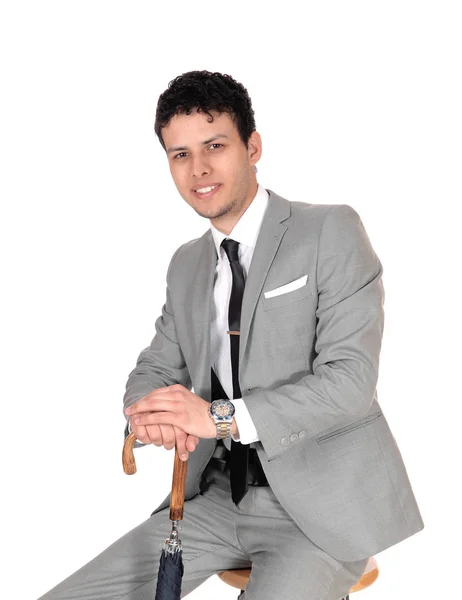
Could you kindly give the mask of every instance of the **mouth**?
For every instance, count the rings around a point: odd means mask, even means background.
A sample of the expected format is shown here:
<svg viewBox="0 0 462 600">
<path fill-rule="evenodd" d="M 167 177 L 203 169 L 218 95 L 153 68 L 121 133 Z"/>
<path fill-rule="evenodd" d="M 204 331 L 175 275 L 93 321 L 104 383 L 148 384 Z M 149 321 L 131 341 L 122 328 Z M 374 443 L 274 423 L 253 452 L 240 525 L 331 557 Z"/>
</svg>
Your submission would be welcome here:
<svg viewBox="0 0 462 600">
<path fill-rule="evenodd" d="M 196 188 L 192 190 L 194 194 L 197 198 L 207 198 L 212 196 L 220 189 L 222 184 L 212 184 L 212 185 L 200 187 L 201 188 Z"/>
</svg>

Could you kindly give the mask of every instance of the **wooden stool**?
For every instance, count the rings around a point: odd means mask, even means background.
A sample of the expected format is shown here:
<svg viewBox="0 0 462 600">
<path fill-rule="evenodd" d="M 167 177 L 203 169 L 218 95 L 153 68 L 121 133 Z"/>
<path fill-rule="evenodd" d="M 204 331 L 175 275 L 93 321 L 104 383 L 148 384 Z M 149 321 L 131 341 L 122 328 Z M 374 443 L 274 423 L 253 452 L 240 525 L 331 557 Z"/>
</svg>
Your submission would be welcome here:
<svg viewBox="0 0 462 600">
<path fill-rule="evenodd" d="M 245 589 L 250 577 L 251 569 L 236 569 L 232 570 L 228 570 L 218 573 L 221 580 L 231 586 L 240 589 L 242 593 Z M 377 563 L 374 557 L 369 558 L 369 559 L 364 572 L 360 580 L 348 591 L 351 593 L 365 589 L 374 583 L 378 576 L 379 572 Z M 348 594 L 344 600 L 349 600 Z"/>
</svg>

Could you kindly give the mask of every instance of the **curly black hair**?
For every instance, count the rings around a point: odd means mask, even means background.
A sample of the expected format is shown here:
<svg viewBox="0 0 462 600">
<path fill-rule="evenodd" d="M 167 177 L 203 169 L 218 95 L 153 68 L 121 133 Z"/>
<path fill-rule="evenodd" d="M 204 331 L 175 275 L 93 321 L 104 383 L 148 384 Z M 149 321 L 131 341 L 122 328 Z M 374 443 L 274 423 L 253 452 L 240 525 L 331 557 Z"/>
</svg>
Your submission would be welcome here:
<svg viewBox="0 0 462 600">
<path fill-rule="evenodd" d="M 167 126 L 171 118 L 177 114 L 184 114 L 189 115 L 193 109 L 210 115 L 210 123 L 214 118 L 209 111 L 224 112 L 229 113 L 237 128 L 242 141 L 248 148 L 248 140 L 251 134 L 256 128 L 254 113 L 249 95 L 245 87 L 233 79 L 230 75 L 203 70 L 186 72 L 169 82 L 168 88 L 159 97 L 156 112 L 154 130 L 164 150 L 166 149 L 161 132 L 162 127 Z"/>
</svg>

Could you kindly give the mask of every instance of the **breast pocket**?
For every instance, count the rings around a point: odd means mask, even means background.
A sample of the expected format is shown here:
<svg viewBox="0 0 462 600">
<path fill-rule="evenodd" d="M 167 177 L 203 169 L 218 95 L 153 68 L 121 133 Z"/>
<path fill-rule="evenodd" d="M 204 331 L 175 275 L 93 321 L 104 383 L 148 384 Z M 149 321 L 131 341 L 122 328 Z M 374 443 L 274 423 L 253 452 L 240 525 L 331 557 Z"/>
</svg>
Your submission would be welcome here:
<svg viewBox="0 0 462 600">
<path fill-rule="evenodd" d="M 289 305 L 312 295 L 312 292 L 310 284 L 310 276 L 308 275 L 306 283 L 302 286 L 294 290 L 270 297 L 266 297 L 262 293 L 262 306 L 264 310 L 270 310 L 279 307 Z"/>
</svg>

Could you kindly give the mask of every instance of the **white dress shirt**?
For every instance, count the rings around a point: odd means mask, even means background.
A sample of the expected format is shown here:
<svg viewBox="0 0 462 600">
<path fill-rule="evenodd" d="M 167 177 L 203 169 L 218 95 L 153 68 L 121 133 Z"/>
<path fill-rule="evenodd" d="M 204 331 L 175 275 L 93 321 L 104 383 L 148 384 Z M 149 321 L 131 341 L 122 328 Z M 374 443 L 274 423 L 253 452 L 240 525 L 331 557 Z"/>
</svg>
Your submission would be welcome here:
<svg viewBox="0 0 462 600">
<path fill-rule="evenodd" d="M 230 234 L 226 235 L 218 230 L 211 223 L 211 229 L 218 257 L 215 273 L 210 334 L 211 338 L 211 356 L 212 366 L 228 397 L 235 407 L 235 419 L 239 432 L 239 437 L 232 437 L 236 441 L 240 441 L 244 444 L 252 444 L 260 439 L 252 419 L 243 399 L 233 399 L 232 371 L 231 358 L 228 314 L 229 304 L 232 286 L 232 272 L 228 258 L 221 244 L 226 237 L 239 242 L 238 252 L 239 260 L 244 272 L 244 278 L 246 282 L 254 250 L 268 202 L 269 194 L 262 186 L 258 184 L 257 192 L 253 200 L 234 227 Z M 226 447 L 230 450 L 230 443 L 229 438 L 224 441 Z"/>
</svg>

